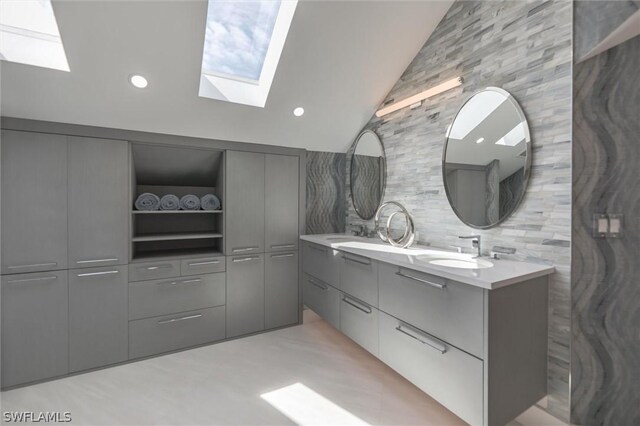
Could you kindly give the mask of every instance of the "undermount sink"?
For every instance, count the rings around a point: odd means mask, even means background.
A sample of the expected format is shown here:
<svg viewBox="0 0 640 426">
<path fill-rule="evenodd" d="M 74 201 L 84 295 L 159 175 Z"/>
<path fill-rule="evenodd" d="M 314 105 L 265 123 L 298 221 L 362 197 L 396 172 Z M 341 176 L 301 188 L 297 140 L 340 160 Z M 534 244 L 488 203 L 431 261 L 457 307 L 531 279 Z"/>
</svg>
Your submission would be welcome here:
<svg viewBox="0 0 640 426">
<path fill-rule="evenodd" d="M 482 269 L 494 267 L 494 264 L 486 259 L 476 258 L 454 253 L 451 254 L 443 253 L 441 254 L 436 254 L 422 255 L 415 257 L 419 260 L 434 265 L 460 269 Z"/>
<path fill-rule="evenodd" d="M 328 241 L 353 241 L 353 238 L 347 237 L 326 237 L 324 238 Z"/>
</svg>

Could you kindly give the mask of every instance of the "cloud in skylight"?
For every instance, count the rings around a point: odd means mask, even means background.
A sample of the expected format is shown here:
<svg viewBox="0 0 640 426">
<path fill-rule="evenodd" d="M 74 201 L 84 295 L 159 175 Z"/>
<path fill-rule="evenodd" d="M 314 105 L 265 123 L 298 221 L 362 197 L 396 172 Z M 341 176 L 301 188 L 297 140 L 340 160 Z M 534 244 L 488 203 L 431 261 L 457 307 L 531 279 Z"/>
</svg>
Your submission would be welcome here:
<svg viewBox="0 0 640 426">
<path fill-rule="evenodd" d="M 271 0 L 261 1 L 244 1 L 234 2 L 209 0 L 203 60 L 203 71 L 254 80 L 259 80 L 280 6 L 280 1 Z"/>
</svg>

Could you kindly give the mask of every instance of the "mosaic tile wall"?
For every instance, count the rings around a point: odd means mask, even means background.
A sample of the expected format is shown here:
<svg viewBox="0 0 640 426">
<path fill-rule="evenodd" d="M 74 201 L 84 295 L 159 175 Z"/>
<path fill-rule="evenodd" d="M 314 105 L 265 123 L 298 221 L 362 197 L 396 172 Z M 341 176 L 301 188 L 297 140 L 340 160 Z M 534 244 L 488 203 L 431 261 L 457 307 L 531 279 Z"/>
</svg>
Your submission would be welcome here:
<svg viewBox="0 0 640 426">
<path fill-rule="evenodd" d="M 463 76 L 464 82 L 462 86 L 429 99 L 416 109 L 406 108 L 379 119 L 374 118 L 365 126 L 376 131 L 384 143 L 388 159 L 388 181 L 384 199 L 401 201 L 415 217 L 420 243 L 443 247 L 461 244 L 458 235 L 481 234 L 485 252 L 495 245 L 517 248 L 516 258 L 536 262 L 553 263 L 557 269 L 550 286 L 549 337 L 549 388 L 548 411 L 564 420 L 569 420 L 570 330 L 571 190 L 572 14 L 572 2 L 566 0 L 529 2 L 459 1 L 455 3 L 387 97 L 387 101 L 400 100 L 454 77 Z M 533 144 L 533 166 L 531 180 L 523 202 L 513 216 L 497 228 L 481 231 L 466 226 L 455 216 L 448 203 L 442 182 L 441 161 L 445 132 L 461 104 L 475 92 L 487 86 L 498 86 L 508 91 L 517 99 L 528 118 Z M 359 223 L 348 196 L 347 188 L 348 223 Z M 347 155 L 347 167 L 352 149 Z"/>
</svg>

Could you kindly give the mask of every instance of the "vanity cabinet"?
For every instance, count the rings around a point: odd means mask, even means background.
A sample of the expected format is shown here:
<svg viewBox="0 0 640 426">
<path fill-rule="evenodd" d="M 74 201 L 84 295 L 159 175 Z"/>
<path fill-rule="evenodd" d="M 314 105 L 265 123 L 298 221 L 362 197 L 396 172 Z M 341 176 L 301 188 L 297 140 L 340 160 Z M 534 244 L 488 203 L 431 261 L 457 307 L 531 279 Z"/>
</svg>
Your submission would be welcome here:
<svg viewBox="0 0 640 426">
<path fill-rule="evenodd" d="M 298 264 L 298 254 L 296 250 L 291 252 L 278 252 L 266 254 L 265 261 L 265 328 L 268 329 L 298 323 L 299 307 Z"/>
<path fill-rule="evenodd" d="M 340 252 L 327 247 L 305 242 L 303 242 L 303 270 L 308 274 L 334 287 L 339 288 L 340 284 L 340 272 L 339 267 L 340 257 Z"/>
<path fill-rule="evenodd" d="M 339 330 L 374 355 L 378 356 L 379 349 L 378 320 L 379 314 L 376 308 L 343 292 L 340 298 L 340 313 Z"/>
<path fill-rule="evenodd" d="M 69 137 L 68 177 L 69 193 L 68 215 L 69 225 L 69 268 L 93 267 L 128 263 L 128 228 L 122 224 L 127 224 L 130 210 L 128 193 L 129 167 L 129 147 L 127 141 L 74 137 Z"/>
<path fill-rule="evenodd" d="M 225 193 L 226 201 L 225 211 L 226 215 L 226 231 L 225 235 L 227 255 L 234 255 L 264 252 L 265 236 L 265 154 L 233 151 L 226 151 L 226 189 Z"/>
<path fill-rule="evenodd" d="M 62 270 L 67 268 L 67 136 L 3 130 L 1 145 L 1 231 L 2 235 L 1 248 L 2 255 L 1 270 L 2 274 L 13 274 L 52 270 Z"/>
<path fill-rule="evenodd" d="M 377 307 L 378 305 L 378 262 L 368 258 L 349 253 L 340 252 L 339 274 L 340 289 L 346 293 L 358 298 L 367 303 Z"/>
<path fill-rule="evenodd" d="M 341 295 L 340 291 L 312 276 L 305 273 L 302 280 L 303 302 L 306 306 L 315 312 L 336 328 L 340 329 L 340 305 Z"/>
<path fill-rule="evenodd" d="M 128 349 L 127 290 L 128 285 L 126 265 L 83 269 L 69 271 L 69 372 L 75 372 L 125 361 L 128 359 Z"/>
<path fill-rule="evenodd" d="M 266 251 L 289 251 L 298 249 L 299 229 L 298 219 L 299 211 L 299 158 L 292 156 L 267 154 L 265 158 L 265 241 Z"/>
<path fill-rule="evenodd" d="M 265 263 L 263 254 L 227 257 L 227 300 L 226 323 L 227 337 L 234 337 L 257 332 L 265 329 Z"/>
<path fill-rule="evenodd" d="M 68 278 L 67 271 L 49 271 L 51 272 L 8 275 L 1 278 L 1 334 L 2 388 L 63 375 L 68 373 L 68 346 L 69 342 L 68 327 Z"/>
</svg>

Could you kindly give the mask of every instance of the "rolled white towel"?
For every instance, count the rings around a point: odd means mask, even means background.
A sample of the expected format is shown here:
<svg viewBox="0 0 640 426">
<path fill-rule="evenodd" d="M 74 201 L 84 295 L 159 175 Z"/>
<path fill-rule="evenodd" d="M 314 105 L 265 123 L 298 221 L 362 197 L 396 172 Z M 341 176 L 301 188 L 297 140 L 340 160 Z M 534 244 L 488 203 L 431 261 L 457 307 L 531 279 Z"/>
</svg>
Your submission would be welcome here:
<svg viewBox="0 0 640 426">
<path fill-rule="evenodd" d="M 180 199 L 176 196 L 172 194 L 168 194 L 163 196 L 160 200 L 160 204 L 159 209 L 162 210 L 179 210 L 180 206 Z"/>
<path fill-rule="evenodd" d="M 135 209 L 143 211 L 150 211 L 159 210 L 160 200 L 158 196 L 152 193 L 143 193 L 138 196 L 135 202 Z"/>
<path fill-rule="evenodd" d="M 181 198 L 179 203 L 180 205 L 180 209 L 185 210 L 199 210 L 200 208 L 200 198 L 196 196 L 191 194 L 187 194 Z"/>
<path fill-rule="evenodd" d="M 219 198 L 216 195 L 212 194 L 205 194 L 201 199 L 201 208 L 204 210 L 216 210 L 220 209 L 221 205 Z"/>
</svg>

